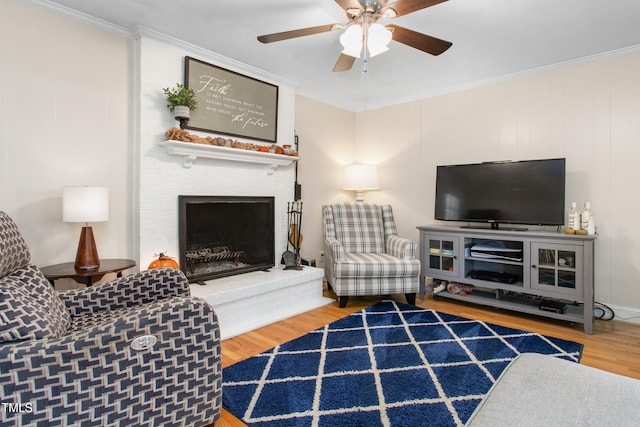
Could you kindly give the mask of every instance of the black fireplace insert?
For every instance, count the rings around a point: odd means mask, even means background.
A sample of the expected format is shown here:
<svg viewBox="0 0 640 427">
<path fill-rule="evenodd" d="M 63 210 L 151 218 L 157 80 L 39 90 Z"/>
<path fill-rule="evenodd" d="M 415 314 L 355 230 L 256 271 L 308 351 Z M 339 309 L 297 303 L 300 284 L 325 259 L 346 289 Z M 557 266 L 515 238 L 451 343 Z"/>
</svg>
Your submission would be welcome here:
<svg viewBox="0 0 640 427">
<path fill-rule="evenodd" d="M 275 255 L 274 218 L 274 197 L 216 196 L 202 196 L 180 195 L 179 200 L 179 236 L 180 268 L 186 275 L 190 282 L 201 283 L 206 280 L 259 270 L 267 270 L 274 266 Z"/>
</svg>

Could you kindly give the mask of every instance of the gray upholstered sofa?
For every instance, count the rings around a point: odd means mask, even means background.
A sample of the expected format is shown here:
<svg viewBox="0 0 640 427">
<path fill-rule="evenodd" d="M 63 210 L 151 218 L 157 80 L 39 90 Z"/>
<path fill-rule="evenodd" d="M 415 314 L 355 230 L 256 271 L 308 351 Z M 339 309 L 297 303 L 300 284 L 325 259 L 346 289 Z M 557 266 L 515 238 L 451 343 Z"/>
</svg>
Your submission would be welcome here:
<svg viewBox="0 0 640 427">
<path fill-rule="evenodd" d="M 221 406 L 221 370 L 219 328 L 215 313 L 207 303 L 191 296 L 186 278 L 178 269 L 150 270 L 92 287 L 69 291 L 56 292 L 36 266 L 31 265 L 29 249 L 14 223 L 4 212 L 0 212 L 0 400 L 0 426 L 15 426 L 200 426 L 210 424 L 219 418 Z"/>
<path fill-rule="evenodd" d="M 334 290 L 339 299 L 339 307 L 345 307 L 350 296 L 404 294 L 410 304 L 415 304 L 415 295 L 419 287 L 420 262 L 415 257 L 416 243 L 398 236 L 391 206 L 360 203 L 342 203 L 322 206 L 325 256 L 325 275 L 329 284 Z"/>
<path fill-rule="evenodd" d="M 592 427 L 611 426 L 640 426 L 640 411 L 638 407 L 640 392 L 640 380 L 618 375 L 569 361 L 546 355 L 525 353 L 517 357 L 504 371 L 487 396 L 476 409 L 467 423 L 467 427 L 492 427 L 507 426 L 511 427 L 568 426 Z"/>
</svg>

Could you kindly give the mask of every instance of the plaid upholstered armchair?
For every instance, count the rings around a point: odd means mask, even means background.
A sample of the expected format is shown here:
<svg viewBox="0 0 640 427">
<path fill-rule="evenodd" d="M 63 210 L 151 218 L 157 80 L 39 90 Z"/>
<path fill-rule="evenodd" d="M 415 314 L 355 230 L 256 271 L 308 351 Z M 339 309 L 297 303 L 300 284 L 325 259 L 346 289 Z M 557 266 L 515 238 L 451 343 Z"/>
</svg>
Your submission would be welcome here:
<svg viewBox="0 0 640 427">
<path fill-rule="evenodd" d="M 345 307 L 349 296 L 384 295 L 403 293 L 410 304 L 415 304 L 415 295 L 419 287 L 420 262 L 415 258 L 416 243 L 398 236 L 391 205 L 382 206 L 360 203 L 341 203 L 322 207 L 325 256 L 325 276 L 339 298 L 339 307 Z"/>
<path fill-rule="evenodd" d="M 221 404 L 221 369 L 219 329 L 215 313 L 204 300 L 191 297 L 187 280 L 178 269 L 150 270 L 84 289 L 56 292 L 36 266 L 30 265 L 30 252 L 14 222 L 4 213 L 0 213 L 0 425 L 73 426 L 200 426 L 209 424 L 219 419 Z"/>
</svg>

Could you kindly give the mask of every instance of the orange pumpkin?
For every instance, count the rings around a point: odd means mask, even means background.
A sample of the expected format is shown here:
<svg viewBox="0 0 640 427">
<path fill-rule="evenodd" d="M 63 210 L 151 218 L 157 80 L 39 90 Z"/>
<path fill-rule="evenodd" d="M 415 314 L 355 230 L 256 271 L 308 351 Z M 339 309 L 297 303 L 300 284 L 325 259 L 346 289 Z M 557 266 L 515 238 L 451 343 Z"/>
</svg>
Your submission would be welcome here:
<svg viewBox="0 0 640 427">
<path fill-rule="evenodd" d="M 149 264 L 148 269 L 165 268 L 172 268 L 179 269 L 179 265 L 173 258 L 168 256 L 163 253 L 160 253 L 157 259 L 153 261 Z"/>
</svg>

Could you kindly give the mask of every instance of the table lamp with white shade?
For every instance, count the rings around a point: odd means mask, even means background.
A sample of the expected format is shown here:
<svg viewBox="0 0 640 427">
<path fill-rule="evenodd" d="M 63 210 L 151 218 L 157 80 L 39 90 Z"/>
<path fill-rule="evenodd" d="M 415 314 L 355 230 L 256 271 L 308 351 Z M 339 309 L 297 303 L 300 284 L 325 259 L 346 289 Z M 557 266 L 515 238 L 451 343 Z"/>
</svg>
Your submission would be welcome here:
<svg viewBox="0 0 640 427">
<path fill-rule="evenodd" d="M 89 270 L 99 267 L 100 262 L 93 234 L 92 227 L 87 224 L 90 222 L 96 222 L 107 221 L 109 218 L 109 190 L 105 187 L 77 186 L 63 187 L 63 222 L 81 222 L 86 223 L 82 228 L 76 256 L 75 265 L 76 269 Z"/>
<path fill-rule="evenodd" d="M 344 171 L 343 190 L 356 190 L 356 202 L 364 202 L 363 190 L 375 190 L 379 189 L 377 167 L 373 165 L 358 164 L 354 164 L 345 167 Z"/>
</svg>

